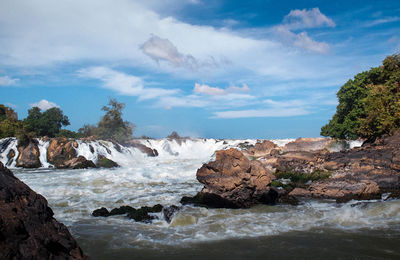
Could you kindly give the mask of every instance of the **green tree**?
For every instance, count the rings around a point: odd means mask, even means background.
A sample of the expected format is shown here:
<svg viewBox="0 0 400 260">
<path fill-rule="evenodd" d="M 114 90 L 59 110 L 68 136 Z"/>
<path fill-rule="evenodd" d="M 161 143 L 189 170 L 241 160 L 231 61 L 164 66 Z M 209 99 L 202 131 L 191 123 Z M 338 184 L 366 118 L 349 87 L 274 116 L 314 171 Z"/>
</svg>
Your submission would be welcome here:
<svg viewBox="0 0 400 260">
<path fill-rule="evenodd" d="M 131 139 L 132 139 L 132 133 L 135 126 L 131 123 L 127 121 L 123 121 L 122 116 L 122 111 L 126 105 L 123 103 L 118 103 L 116 99 L 110 99 L 107 107 L 103 105 L 102 110 L 106 112 L 106 113 L 101 119 L 98 124 L 96 131 L 95 129 L 95 134 L 98 138 L 107 140 L 107 139 L 123 143 Z"/>
<path fill-rule="evenodd" d="M 2 104 L 0 104 L 0 138 L 11 137 L 17 136 L 16 135 L 17 130 L 22 128 L 22 123 L 18 119 L 17 114 L 13 109 L 6 106 Z"/>
<path fill-rule="evenodd" d="M 400 92 L 400 56 L 396 54 L 385 58 L 382 66 L 360 73 L 355 76 L 354 80 L 350 80 L 343 85 L 337 94 L 339 103 L 336 112 L 328 124 L 321 128 L 321 135 L 342 139 L 355 139 L 359 137 L 371 139 L 372 140 L 384 134 L 390 134 L 394 131 L 400 128 L 399 116 L 400 106 L 399 102 Z"/>
<path fill-rule="evenodd" d="M 47 110 L 42 113 L 39 107 L 34 107 L 28 110 L 28 115 L 24 122 L 27 131 L 35 133 L 36 136 L 42 136 L 55 137 L 59 132 L 62 126 L 66 126 L 70 124 L 68 117 L 63 114 L 62 110 L 56 107 Z"/>
</svg>

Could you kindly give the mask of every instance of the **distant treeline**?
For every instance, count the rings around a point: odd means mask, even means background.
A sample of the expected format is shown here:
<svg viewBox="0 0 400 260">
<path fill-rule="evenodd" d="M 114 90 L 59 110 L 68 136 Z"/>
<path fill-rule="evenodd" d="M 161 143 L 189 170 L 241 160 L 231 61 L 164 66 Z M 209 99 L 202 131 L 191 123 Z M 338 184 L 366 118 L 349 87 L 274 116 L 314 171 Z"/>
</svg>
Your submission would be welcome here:
<svg viewBox="0 0 400 260">
<path fill-rule="evenodd" d="M 111 140 L 122 143 L 132 139 L 132 135 L 135 125 L 122 119 L 122 111 L 126 104 L 117 102 L 115 99 L 110 99 L 108 105 L 101 107 L 105 114 L 96 125 L 85 125 L 76 132 L 61 128 L 70 124 L 68 116 L 64 115 L 62 110 L 58 107 L 54 107 L 42 112 L 40 108 L 34 107 L 28 110 L 28 115 L 24 120 L 19 120 L 16 112 L 11 108 L 4 105 L 0 104 L 0 138 L 11 137 L 17 137 L 19 141 L 19 145 L 23 145 L 33 138 L 46 136 L 51 137 L 58 137 L 79 138 L 93 136 L 98 139 Z"/>
</svg>

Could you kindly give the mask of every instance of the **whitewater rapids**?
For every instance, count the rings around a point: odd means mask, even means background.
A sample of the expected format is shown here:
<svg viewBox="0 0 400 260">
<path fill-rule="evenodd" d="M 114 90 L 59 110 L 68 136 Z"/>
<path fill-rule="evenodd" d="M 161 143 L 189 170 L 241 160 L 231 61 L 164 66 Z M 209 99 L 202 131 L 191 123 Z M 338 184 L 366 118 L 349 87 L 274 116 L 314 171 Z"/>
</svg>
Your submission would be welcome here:
<svg viewBox="0 0 400 260">
<path fill-rule="evenodd" d="M 158 157 L 148 157 L 135 148 L 123 148 L 119 151 L 109 142 L 98 141 L 86 143 L 78 141 L 77 155 L 82 155 L 91 160 L 96 161 L 99 155 L 103 155 L 123 166 L 115 169 L 95 169 L 61 170 L 51 168 L 46 159 L 45 152 L 49 142 L 39 141 L 40 157 L 43 168 L 31 170 L 15 168 L 15 163 L 10 165 L 15 175 L 47 199 L 55 214 L 55 218 L 68 226 L 72 233 L 82 244 L 83 249 L 96 255 L 99 246 L 110 256 L 114 254 L 121 254 L 121 258 L 129 258 L 133 250 L 160 250 L 164 248 L 191 247 L 199 243 L 249 239 L 258 239 L 274 236 L 282 237 L 293 232 L 317 232 L 318 234 L 330 232 L 349 232 L 353 234 L 367 234 L 372 231 L 383 232 L 390 231 L 392 235 L 400 233 L 400 200 L 379 200 L 356 204 L 355 200 L 344 204 L 337 204 L 332 201 L 319 201 L 305 200 L 298 206 L 283 205 L 271 206 L 260 205 L 249 209 L 212 209 L 184 206 L 174 217 L 170 224 L 158 219 L 151 224 L 135 222 L 123 216 L 116 216 L 105 218 L 96 218 L 91 216 L 92 211 L 100 207 L 115 208 L 124 205 L 129 205 L 133 207 L 150 206 L 157 204 L 168 205 L 178 205 L 182 196 L 192 196 L 201 190 L 202 186 L 196 179 L 196 171 L 204 163 L 212 159 L 216 150 L 236 147 L 241 143 L 255 144 L 257 140 L 226 140 L 200 139 L 181 142 L 174 140 L 162 139 L 160 140 L 141 140 L 141 143 L 160 152 Z M 6 146 L 0 146 L 1 161 L 5 161 L 4 156 L 12 149 L 16 149 L 16 139 L 11 139 Z M 291 139 L 273 141 L 282 146 Z M 96 152 L 90 152 L 90 144 Z M 125 256 L 123 252 L 131 252 Z"/>
</svg>

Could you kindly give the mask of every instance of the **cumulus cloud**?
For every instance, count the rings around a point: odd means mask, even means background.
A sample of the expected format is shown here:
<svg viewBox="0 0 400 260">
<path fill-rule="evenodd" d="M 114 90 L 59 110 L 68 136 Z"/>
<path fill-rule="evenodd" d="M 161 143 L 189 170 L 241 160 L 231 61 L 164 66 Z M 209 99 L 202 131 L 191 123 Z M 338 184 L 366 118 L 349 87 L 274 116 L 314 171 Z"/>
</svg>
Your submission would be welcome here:
<svg viewBox="0 0 400 260">
<path fill-rule="evenodd" d="M 218 67 L 222 63 L 230 63 L 226 59 L 222 59 L 222 62 L 217 60 L 212 56 L 208 57 L 205 61 L 200 61 L 193 56 L 189 54 L 184 54 L 178 51 L 177 47 L 168 39 L 164 39 L 159 37 L 153 34 L 147 41 L 143 43 L 140 47 L 144 54 L 155 60 L 159 65 L 160 61 L 165 61 L 172 65 L 176 67 L 182 67 L 191 70 L 196 70 L 203 67 Z"/>
<path fill-rule="evenodd" d="M 29 105 L 32 107 L 37 107 L 41 109 L 42 110 L 47 110 L 51 108 L 55 107 L 59 108 L 60 107 L 56 104 L 52 102 L 48 101 L 44 99 L 42 99 L 42 100 L 36 103 L 33 103 Z"/>
<path fill-rule="evenodd" d="M 231 93 L 246 92 L 248 92 L 250 90 L 248 86 L 245 84 L 242 85 L 242 87 L 232 86 L 229 87 L 225 89 L 220 88 L 216 87 L 212 87 L 207 85 L 196 83 L 195 82 L 195 86 L 193 92 L 198 94 L 215 95 L 227 95 Z"/>
<path fill-rule="evenodd" d="M 0 86 L 7 86 L 16 85 L 18 83 L 19 79 L 15 78 L 11 78 L 8 76 L 1 76 L 0 79 Z"/>
<path fill-rule="evenodd" d="M 102 86 L 104 88 L 113 90 L 120 94 L 132 96 L 137 96 L 140 100 L 151 99 L 156 98 L 161 96 L 170 95 L 178 92 L 178 90 L 174 89 L 148 88 L 144 87 L 142 79 L 138 77 L 121 72 L 105 67 L 99 66 L 94 67 L 90 67 L 82 69 L 78 71 L 78 75 L 83 78 L 86 78 L 99 80 L 103 83 Z"/>
<path fill-rule="evenodd" d="M 314 40 L 304 31 L 298 33 L 294 33 L 293 30 L 320 27 L 334 27 L 336 26 L 332 19 L 329 18 L 322 14 L 318 8 L 314 8 L 309 10 L 304 9 L 302 10 L 292 10 L 289 14 L 285 16 L 281 25 L 275 27 L 275 31 L 276 31 L 283 42 L 293 46 L 313 52 L 324 54 L 329 53 L 330 47 L 327 43 L 323 42 L 319 42 Z"/>
<path fill-rule="evenodd" d="M 329 27 L 335 27 L 336 25 L 334 21 L 330 18 L 320 12 L 319 8 L 313 8 L 309 10 L 305 9 L 299 10 L 300 9 L 291 10 L 289 14 L 284 17 L 283 21 L 283 25 L 288 28 L 294 30 L 298 29 L 311 28 L 328 26 Z"/>
</svg>

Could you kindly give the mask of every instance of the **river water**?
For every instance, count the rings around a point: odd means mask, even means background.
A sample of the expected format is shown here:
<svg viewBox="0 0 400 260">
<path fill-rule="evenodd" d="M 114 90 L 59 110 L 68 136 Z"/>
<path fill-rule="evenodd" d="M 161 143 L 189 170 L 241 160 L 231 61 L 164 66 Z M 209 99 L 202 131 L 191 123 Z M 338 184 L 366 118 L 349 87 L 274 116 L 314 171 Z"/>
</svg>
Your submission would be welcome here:
<svg viewBox="0 0 400 260">
<path fill-rule="evenodd" d="M 124 205 L 129 205 L 134 207 L 151 206 L 158 203 L 164 205 L 178 205 L 182 196 L 193 196 L 203 187 L 196 179 L 196 170 L 205 162 L 213 158 L 214 151 L 225 147 L 234 143 L 202 140 L 207 145 L 191 144 L 174 144 L 165 149 L 165 143 L 153 143 L 152 148 L 158 146 L 158 150 L 170 150 L 168 153 L 160 153 L 160 157 L 148 157 L 140 153 L 132 152 L 117 156 L 113 150 L 113 158 L 123 167 L 112 169 L 59 170 L 48 168 L 42 168 L 34 170 L 12 169 L 16 176 L 29 185 L 32 189 L 46 197 L 55 214 L 55 218 L 67 226 L 82 248 L 93 259 L 254 259 L 400 259 L 400 200 L 380 200 L 358 203 L 353 201 L 343 204 L 337 204 L 333 201 L 303 200 L 299 206 L 284 205 L 268 206 L 262 205 L 247 209 L 212 209 L 184 206 L 174 217 L 170 224 L 162 220 L 156 220 L 150 224 L 135 222 L 123 216 L 101 217 L 96 218 L 91 216 L 92 211 L 103 206 L 110 209 Z M 87 152 L 81 143 L 81 153 Z"/>
</svg>

